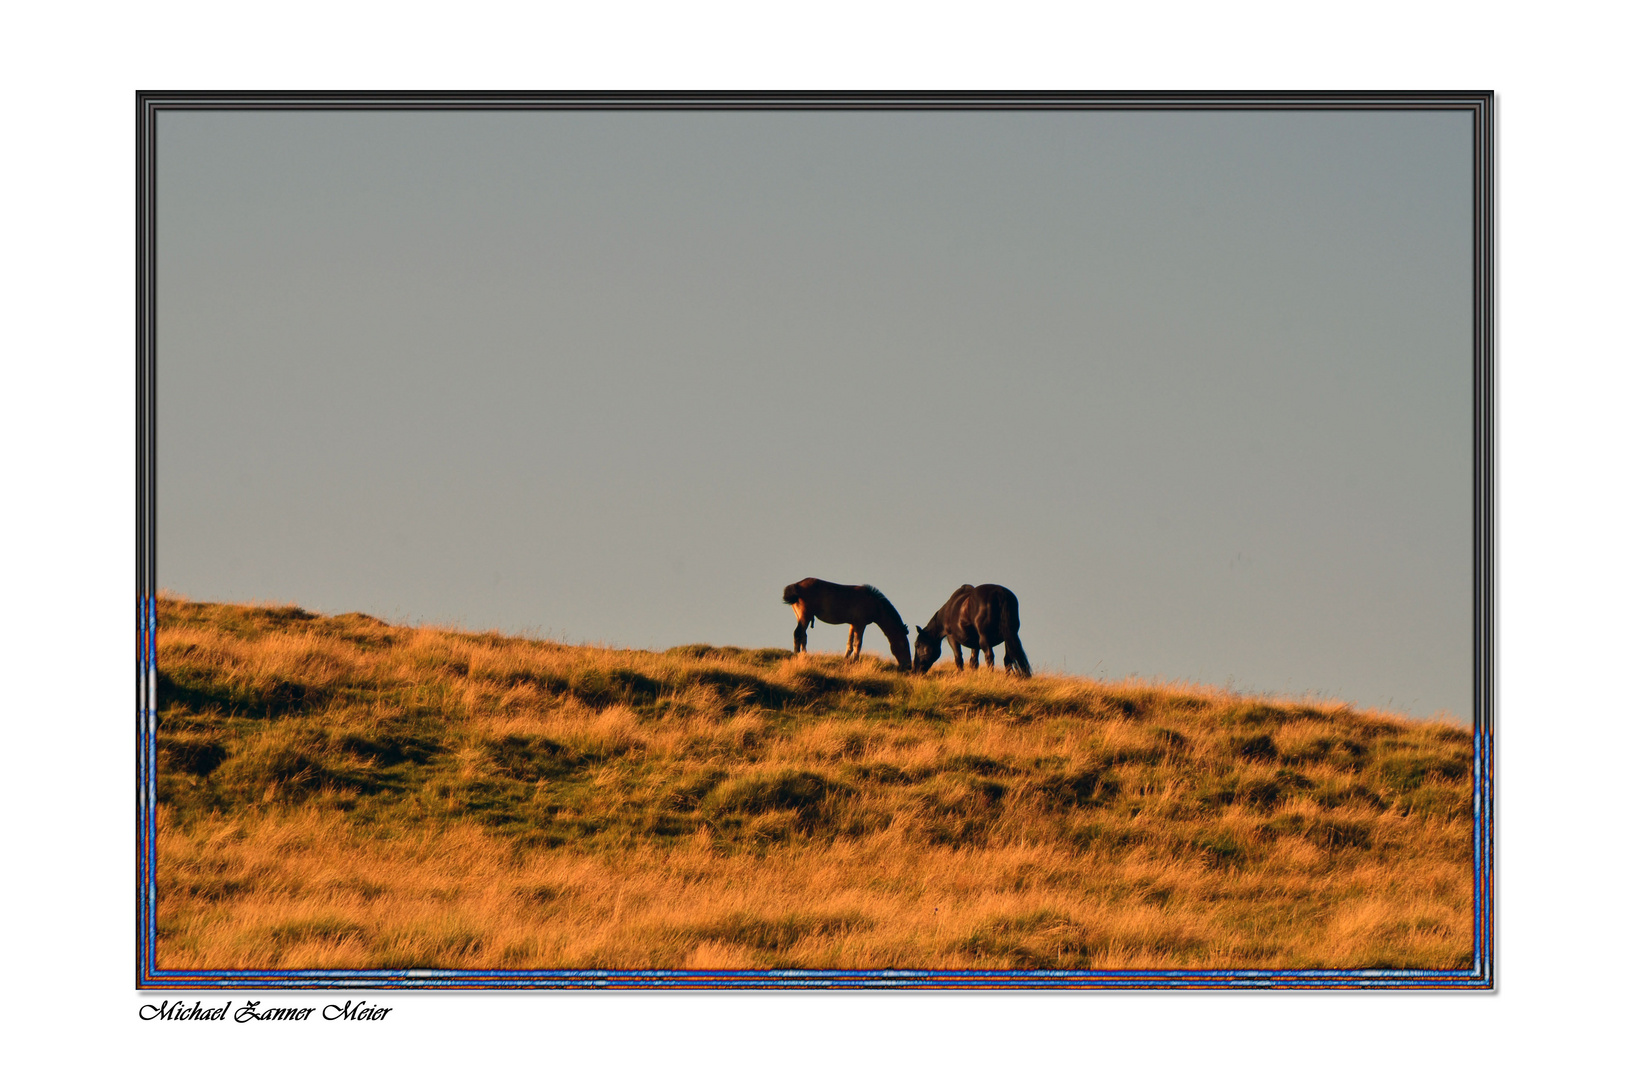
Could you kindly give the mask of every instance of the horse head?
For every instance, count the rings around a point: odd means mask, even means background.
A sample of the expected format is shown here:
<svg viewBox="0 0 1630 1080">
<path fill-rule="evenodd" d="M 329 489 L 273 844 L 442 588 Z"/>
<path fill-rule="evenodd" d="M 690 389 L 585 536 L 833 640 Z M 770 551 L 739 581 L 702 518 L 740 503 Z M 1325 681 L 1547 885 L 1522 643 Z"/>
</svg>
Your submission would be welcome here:
<svg viewBox="0 0 1630 1080">
<path fill-rule="evenodd" d="M 902 627 L 897 636 L 890 636 L 890 647 L 901 673 L 910 673 L 913 669 L 909 638 Z"/>
<path fill-rule="evenodd" d="M 943 635 L 936 635 L 930 632 L 925 632 L 921 626 L 916 626 L 917 634 L 913 670 L 919 673 L 926 673 L 940 657 L 943 643 Z"/>
</svg>

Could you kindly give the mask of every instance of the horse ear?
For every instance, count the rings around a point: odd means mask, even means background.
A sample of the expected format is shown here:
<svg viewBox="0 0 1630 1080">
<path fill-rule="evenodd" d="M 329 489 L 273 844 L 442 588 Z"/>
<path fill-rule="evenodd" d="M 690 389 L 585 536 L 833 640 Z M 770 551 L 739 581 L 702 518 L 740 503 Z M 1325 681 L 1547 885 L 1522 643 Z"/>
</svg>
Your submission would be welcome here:
<svg viewBox="0 0 1630 1080">
<path fill-rule="evenodd" d="M 922 628 L 919 624 L 916 628 L 916 633 L 921 634 L 922 632 Z"/>
</svg>

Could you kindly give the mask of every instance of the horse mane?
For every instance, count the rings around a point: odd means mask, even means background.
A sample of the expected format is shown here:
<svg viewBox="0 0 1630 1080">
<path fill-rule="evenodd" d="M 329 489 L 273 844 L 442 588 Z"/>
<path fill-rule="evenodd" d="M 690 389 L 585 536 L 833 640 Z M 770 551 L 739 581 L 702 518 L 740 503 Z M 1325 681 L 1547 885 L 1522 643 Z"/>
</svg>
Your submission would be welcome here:
<svg viewBox="0 0 1630 1080">
<path fill-rule="evenodd" d="M 879 620 L 877 625 L 888 635 L 905 632 L 905 623 L 894 606 L 880 590 L 868 583 L 859 588 L 868 593 L 878 601 L 883 611 L 891 617 L 894 623 L 892 627 Z"/>
</svg>

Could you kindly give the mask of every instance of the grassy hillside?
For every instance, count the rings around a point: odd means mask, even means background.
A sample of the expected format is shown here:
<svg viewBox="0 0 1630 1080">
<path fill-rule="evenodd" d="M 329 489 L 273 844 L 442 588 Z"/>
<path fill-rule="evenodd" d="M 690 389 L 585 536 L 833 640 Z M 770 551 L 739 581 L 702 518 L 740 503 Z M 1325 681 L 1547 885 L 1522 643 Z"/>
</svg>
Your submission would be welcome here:
<svg viewBox="0 0 1630 1080">
<path fill-rule="evenodd" d="M 1456 967 L 1471 962 L 1471 741 L 1467 730 L 1331 705 L 1247 699 L 1213 690 L 935 669 L 927 678 L 898 675 L 879 660 L 689 645 L 660 653 L 595 649 L 500 636 L 391 626 L 370 618 L 170 600 L 159 601 L 159 962 L 165 967 L 750 968 Z"/>
</svg>

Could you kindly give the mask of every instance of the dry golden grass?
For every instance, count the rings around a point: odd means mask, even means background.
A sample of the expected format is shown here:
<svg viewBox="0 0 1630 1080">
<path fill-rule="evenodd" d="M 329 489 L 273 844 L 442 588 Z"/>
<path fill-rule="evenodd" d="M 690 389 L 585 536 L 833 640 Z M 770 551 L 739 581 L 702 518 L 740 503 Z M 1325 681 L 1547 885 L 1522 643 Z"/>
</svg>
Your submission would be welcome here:
<svg viewBox="0 0 1630 1080">
<path fill-rule="evenodd" d="M 606 650 L 271 609 L 160 600 L 159 961 L 164 968 L 1452 968 L 1471 962 L 1471 738 L 1465 729 L 1321 703 L 1253 700 L 1209 689 L 941 670 L 925 678 L 899 675 L 878 660 L 687 646 L 661 653 Z"/>
</svg>

